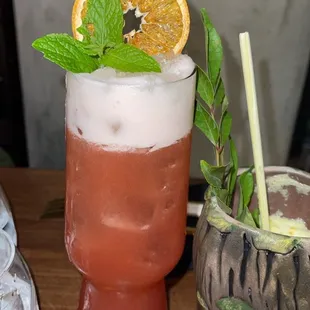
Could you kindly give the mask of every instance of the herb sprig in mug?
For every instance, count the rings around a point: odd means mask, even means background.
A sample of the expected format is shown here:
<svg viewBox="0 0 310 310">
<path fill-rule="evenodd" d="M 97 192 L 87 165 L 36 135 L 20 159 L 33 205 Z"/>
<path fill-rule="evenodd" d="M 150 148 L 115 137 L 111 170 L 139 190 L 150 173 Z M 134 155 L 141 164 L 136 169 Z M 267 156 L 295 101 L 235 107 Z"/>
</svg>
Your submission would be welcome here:
<svg viewBox="0 0 310 310">
<path fill-rule="evenodd" d="M 220 37 L 213 25 L 205 9 L 201 9 L 201 13 L 205 34 L 205 42 L 207 70 L 198 67 L 197 96 L 196 95 L 197 102 L 195 116 L 195 124 L 209 140 L 213 147 L 216 160 L 216 165 L 212 165 L 204 160 L 200 161 L 201 170 L 209 186 L 206 199 L 215 195 L 222 203 L 223 208 L 226 213 L 231 215 L 232 211 L 231 206 L 234 193 L 237 187 L 239 187 L 239 199 L 236 217 L 235 218 L 241 222 L 254 227 L 259 227 L 259 209 L 250 212 L 248 207 L 254 191 L 254 179 L 251 167 L 238 176 L 238 157 L 236 147 L 231 135 L 232 121 L 232 117 L 228 110 L 229 103 L 225 91 L 225 87 L 221 75 L 221 70 L 223 58 L 223 50 Z M 229 152 L 229 160 L 225 163 L 224 154 L 225 151 Z"/>
</svg>

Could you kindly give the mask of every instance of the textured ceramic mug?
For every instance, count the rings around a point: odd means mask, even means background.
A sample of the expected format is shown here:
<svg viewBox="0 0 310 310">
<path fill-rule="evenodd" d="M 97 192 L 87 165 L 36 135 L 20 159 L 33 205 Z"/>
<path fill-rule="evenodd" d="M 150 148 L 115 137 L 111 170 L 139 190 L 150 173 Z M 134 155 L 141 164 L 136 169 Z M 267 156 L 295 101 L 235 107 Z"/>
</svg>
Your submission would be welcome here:
<svg viewBox="0 0 310 310">
<path fill-rule="evenodd" d="M 198 223 L 194 241 L 194 264 L 196 276 L 198 305 L 199 309 L 215 310 L 222 301 L 228 297 L 242 301 L 247 305 L 245 309 L 261 310 L 266 309 L 291 310 L 295 309 L 302 310 L 310 309 L 310 239 L 285 236 L 250 227 L 237 221 L 223 211 L 220 203 L 215 197 L 206 202 Z M 304 218 L 309 230 L 310 226 L 310 174 L 287 167 L 266 167 L 266 172 L 269 206 L 271 215 L 280 210 L 286 218 Z M 254 192 L 250 209 L 257 207 L 257 198 Z"/>
</svg>

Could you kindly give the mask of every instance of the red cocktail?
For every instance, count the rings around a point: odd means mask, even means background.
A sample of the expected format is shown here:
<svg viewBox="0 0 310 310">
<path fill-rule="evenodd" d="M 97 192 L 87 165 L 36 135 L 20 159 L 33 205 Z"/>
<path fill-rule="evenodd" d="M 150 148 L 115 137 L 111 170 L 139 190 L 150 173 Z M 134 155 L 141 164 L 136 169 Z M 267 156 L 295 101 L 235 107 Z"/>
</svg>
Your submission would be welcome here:
<svg viewBox="0 0 310 310">
<path fill-rule="evenodd" d="M 66 246 L 70 259 L 83 275 L 83 283 L 79 309 L 105 310 L 165 310 L 167 302 L 163 277 L 173 269 L 180 257 L 184 246 L 190 159 L 191 131 L 193 119 L 195 87 L 194 63 L 189 57 L 182 55 L 162 66 L 163 73 L 159 74 L 135 76 L 131 75 L 119 76 L 111 69 L 101 69 L 93 74 L 67 74 L 67 99 L 66 104 L 67 132 L 66 136 L 67 142 Z"/>
</svg>

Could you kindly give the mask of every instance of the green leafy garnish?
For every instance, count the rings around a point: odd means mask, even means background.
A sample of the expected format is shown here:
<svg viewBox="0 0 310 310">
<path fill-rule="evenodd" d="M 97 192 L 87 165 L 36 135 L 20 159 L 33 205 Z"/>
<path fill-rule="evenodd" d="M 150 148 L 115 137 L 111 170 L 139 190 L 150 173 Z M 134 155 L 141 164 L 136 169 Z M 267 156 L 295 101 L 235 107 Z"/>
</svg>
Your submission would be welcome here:
<svg viewBox="0 0 310 310">
<path fill-rule="evenodd" d="M 213 86 L 207 74 L 199 67 L 198 68 L 198 74 L 197 87 L 197 91 L 203 101 L 210 107 L 211 107 L 214 100 L 214 91 Z"/>
<path fill-rule="evenodd" d="M 225 94 L 225 89 L 223 81 L 221 77 L 221 68 L 223 56 L 223 52 L 220 38 L 207 14 L 206 10 L 202 8 L 201 13 L 205 32 L 207 69 L 205 72 L 202 68 L 198 68 L 197 95 L 197 102 L 195 116 L 195 124 L 204 134 L 213 145 L 216 158 L 216 165 L 212 165 L 203 160 L 200 163 L 202 172 L 209 186 L 206 198 L 208 199 L 213 196 L 217 197 L 221 203 L 221 206 L 224 212 L 231 214 L 231 204 L 237 183 L 240 191 L 236 219 L 244 223 L 253 227 L 259 227 L 259 212 L 255 210 L 252 214 L 248 209 L 254 189 L 254 181 L 252 172 L 252 168 L 246 171 L 238 178 L 238 157 L 236 147 L 231 136 L 232 121 L 232 117 L 228 110 L 228 100 Z M 229 161 L 225 164 L 224 157 L 224 151 L 229 143 Z"/>
<path fill-rule="evenodd" d="M 85 16 L 82 21 L 82 29 L 77 29 L 81 34 L 85 34 L 85 30 L 87 33 L 86 39 L 91 38 L 92 43 L 98 44 L 100 46 L 104 46 L 107 44 L 112 42 L 116 44 L 123 42 L 122 32 L 124 24 L 123 15 L 121 4 L 120 0 L 87 0 L 87 12 Z"/>
<path fill-rule="evenodd" d="M 208 74 L 215 90 L 218 90 L 218 86 L 221 81 L 221 68 L 223 56 L 223 52 L 222 48 L 221 39 L 211 21 L 205 9 L 201 9 L 202 20 L 204 25 L 206 42 L 205 41 L 207 57 L 208 70 Z"/>
<path fill-rule="evenodd" d="M 243 199 L 243 203 L 244 207 L 248 207 L 249 203 L 250 203 L 251 199 L 254 189 L 254 180 L 252 172 L 253 168 L 252 166 L 251 168 L 242 173 L 239 178 L 240 190 L 242 190 Z"/>
<path fill-rule="evenodd" d="M 203 106 L 203 105 L 198 102 L 197 101 L 197 105 L 195 113 L 195 124 L 206 136 L 211 142 L 215 146 L 217 142 L 219 137 L 219 131 L 218 126 L 215 120 L 212 116 Z"/>
<path fill-rule="evenodd" d="M 258 207 L 256 207 L 252 212 L 252 216 L 255 222 L 257 227 L 260 227 L 260 211 Z"/>
<path fill-rule="evenodd" d="M 85 72 L 90 73 L 98 68 L 98 59 L 90 56 L 85 52 L 86 47 L 83 43 L 73 39 L 72 37 L 67 34 L 50 34 L 34 41 L 32 46 L 39 51 L 43 52 L 45 58 L 57 64 L 64 69 L 70 71 L 74 73 Z"/>
<path fill-rule="evenodd" d="M 244 197 L 243 190 L 240 185 L 239 202 L 238 209 L 236 219 L 240 221 L 241 222 L 253 227 L 256 227 L 256 223 L 254 219 L 247 206 L 244 205 Z"/>
<path fill-rule="evenodd" d="M 238 168 L 238 157 L 236 148 L 234 143 L 231 137 L 230 138 L 230 144 L 229 142 L 230 149 L 230 153 L 231 169 L 230 174 L 228 177 L 228 189 L 230 197 L 230 199 L 228 202 L 228 204 L 230 204 L 232 195 L 234 194 L 235 186 L 237 178 Z"/>
<path fill-rule="evenodd" d="M 226 168 L 227 167 L 221 166 L 212 166 L 205 161 L 203 159 L 200 164 L 201 165 L 201 169 L 208 183 L 213 187 L 218 188 L 222 188 L 222 186 L 225 174 Z"/>
<path fill-rule="evenodd" d="M 212 187 L 210 188 L 211 194 L 210 192 L 211 196 L 216 196 L 218 200 L 223 211 L 229 215 L 231 215 L 232 211 L 232 209 L 226 205 L 225 201 L 227 200 L 228 194 L 228 190 L 226 189 L 216 188 Z"/>
<path fill-rule="evenodd" d="M 128 72 L 161 72 L 155 59 L 151 58 L 149 61 L 149 56 L 141 50 L 134 47 L 134 46 L 127 44 L 120 44 L 110 49 L 101 57 L 100 61 L 103 65 L 114 68 L 121 71 Z"/>
<path fill-rule="evenodd" d="M 223 147 L 224 146 L 228 139 L 231 131 L 232 122 L 232 118 L 231 114 L 227 111 L 225 111 L 222 115 L 222 117 L 220 123 L 220 143 Z"/>
<path fill-rule="evenodd" d="M 222 79 L 220 79 L 219 83 L 217 85 L 216 89 L 216 93 L 214 103 L 216 106 L 222 104 L 225 97 L 225 92 L 224 85 Z"/>
<path fill-rule="evenodd" d="M 79 33 L 83 35 L 83 41 L 81 42 L 66 34 L 49 34 L 34 41 L 32 45 L 35 49 L 43 53 L 45 58 L 58 65 L 65 70 L 75 73 L 90 73 L 105 65 L 124 72 L 160 72 L 160 66 L 156 60 L 141 50 L 131 45 L 124 43 L 122 34 L 124 23 L 122 8 L 120 0 L 88 0 L 86 13 L 82 21 L 82 25 L 77 29 Z"/>
</svg>

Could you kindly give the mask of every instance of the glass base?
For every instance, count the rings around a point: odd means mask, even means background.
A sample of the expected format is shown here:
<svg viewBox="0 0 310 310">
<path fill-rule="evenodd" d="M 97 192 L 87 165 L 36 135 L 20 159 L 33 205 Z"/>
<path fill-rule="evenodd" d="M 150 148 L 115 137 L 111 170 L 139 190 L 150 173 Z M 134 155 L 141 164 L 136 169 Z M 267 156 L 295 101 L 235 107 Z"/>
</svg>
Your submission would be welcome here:
<svg viewBox="0 0 310 310">
<path fill-rule="evenodd" d="M 136 288 L 131 290 L 98 289 L 84 279 L 82 285 L 79 306 L 78 310 L 167 310 L 167 302 L 165 284 L 164 280 L 152 286 L 139 289 Z"/>
</svg>

